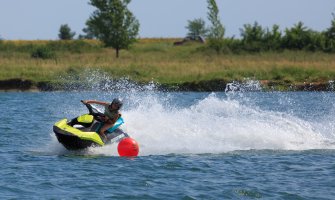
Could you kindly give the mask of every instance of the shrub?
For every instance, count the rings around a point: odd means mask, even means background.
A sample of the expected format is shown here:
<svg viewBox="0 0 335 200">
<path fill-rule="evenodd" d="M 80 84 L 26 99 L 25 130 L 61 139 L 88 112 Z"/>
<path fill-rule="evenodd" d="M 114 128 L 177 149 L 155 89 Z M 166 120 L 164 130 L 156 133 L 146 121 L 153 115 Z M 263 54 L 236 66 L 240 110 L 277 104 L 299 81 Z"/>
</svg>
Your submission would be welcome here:
<svg viewBox="0 0 335 200">
<path fill-rule="evenodd" d="M 300 22 L 290 29 L 286 29 L 285 31 L 285 35 L 283 38 L 283 48 L 297 50 L 301 50 L 306 49 L 306 47 L 310 44 L 312 31 L 306 27 L 304 25 L 302 22 Z"/>
<path fill-rule="evenodd" d="M 199 19 L 190 20 L 188 21 L 188 25 L 186 27 L 188 30 L 187 36 L 188 36 L 194 39 L 197 37 L 202 36 L 202 37 L 206 36 L 208 31 L 205 26 L 205 21 L 203 19 L 199 18 Z"/>
<path fill-rule="evenodd" d="M 319 32 L 313 31 L 312 30 L 309 34 L 309 42 L 305 48 L 306 49 L 310 51 L 325 51 L 326 47 L 326 38 L 324 34 Z"/>
<path fill-rule="evenodd" d="M 32 58 L 45 59 L 50 59 L 55 58 L 55 54 L 51 49 L 46 47 L 47 46 L 40 46 L 42 47 L 38 47 L 32 51 L 31 56 Z"/>
<path fill-rule="evenodd" d="M 58 35 L 59 39 L 64 40 L 72 40 L 75 35 L 75 32 L 72 32 L 70 27 L 66 24 L 62 25 L 61 25 L 59 30 L 59 34 Z"/>
<path fill-rule="evenodd" d="M 335 52 L 335 15 L 333 12 L 332 14 L 333 18 L 331 22 L 331 26 L 324 32 L 325 42 L 325 46 L 324 50 L 328 52 Z"/>
<path fill-rule="evenodd" d="M 94 51 L 101 49 L 101 45 L 94 44 L 86 41 L 84 40 L 73 40 L 71 41 L 51 41 L 47 43 L 46 47 L 49 49 L 53 51 L 68 51 L 74 53 L 78 53 Z"/>
<path fill-rule="evenodd" d="M 241 40 L 236 39 L 233 37 L 231 38 L 227 38 L 224 40 L 224 44 L 225 48 L 224 49 L 231 53 L 237 53 L 235 54 L 241 53 L 242 50 L 243 52 L 243 45 L 241 41 Z M 226 51 L 225 53 L 227 53 Z"/>
<path fill-rule="evenodd" d="M 265 33 L 261 25 L 259 25 L 256 21 L 253 25 L 249 24 L 245 24 L 244 27 L 244 29 L 241 29 L 242 42 L 244 50 L 252 52 L 258 52 L 264 49 L 263 40 Z"/>
<path fill-rule="evenodd" d="M 282 35 L 280 31 L 279 30 L 279 26 L 274 24 L 271 31 L 267 28 L 266 32 L 265 32 L 263 40 L 266 50 L 279 50 L 281 49 L 282 39 Z"/>
</svg>

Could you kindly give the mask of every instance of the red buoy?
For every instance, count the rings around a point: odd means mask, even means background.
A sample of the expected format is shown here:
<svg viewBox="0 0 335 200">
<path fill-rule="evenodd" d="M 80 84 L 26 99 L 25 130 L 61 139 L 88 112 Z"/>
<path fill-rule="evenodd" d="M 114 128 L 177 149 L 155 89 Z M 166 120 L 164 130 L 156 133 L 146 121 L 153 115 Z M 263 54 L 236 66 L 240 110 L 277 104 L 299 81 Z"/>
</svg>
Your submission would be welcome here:
<svg viewBox="0 0 335 200">
<path fill-rule="evenodd" d="M 137 142 L 133 139 L 129 137 L 128 137 L 121 140 L 118 145 L 118 152 L 120 156 L 133 157 L 137 156 L 139 152 L 139 147 Z"/>
</svg>

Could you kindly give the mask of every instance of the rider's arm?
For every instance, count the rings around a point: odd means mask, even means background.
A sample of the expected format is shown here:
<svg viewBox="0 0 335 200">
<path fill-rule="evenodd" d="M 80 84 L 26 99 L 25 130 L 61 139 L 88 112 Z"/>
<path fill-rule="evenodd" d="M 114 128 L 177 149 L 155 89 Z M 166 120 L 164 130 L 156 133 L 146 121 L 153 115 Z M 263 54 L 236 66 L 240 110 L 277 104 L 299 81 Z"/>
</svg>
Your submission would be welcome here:
<svg viewBox="0 0 335 200">
<path fill-rule="evenodd" d="M 85 101 L 84 102 L 84 103 L 91 104 L 97 104 L 105 106 L 105 105 L 109 105 L 110 103 L 100 101 L 92 100 L 87 100 Z"/>
</svg>

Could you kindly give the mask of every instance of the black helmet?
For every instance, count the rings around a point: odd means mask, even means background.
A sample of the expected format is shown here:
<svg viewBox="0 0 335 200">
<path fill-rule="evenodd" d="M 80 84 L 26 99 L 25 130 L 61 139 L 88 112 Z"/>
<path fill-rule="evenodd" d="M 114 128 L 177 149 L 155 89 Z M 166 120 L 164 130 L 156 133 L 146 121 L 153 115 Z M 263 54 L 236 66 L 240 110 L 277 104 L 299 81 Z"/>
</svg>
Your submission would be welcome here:
<svg viewBox="0 0 335 200">
<path fill-rule="evenodd" d="M 118 110 L 119 109 L 121 108 L 123 104 L 121 100 L 117 98 L 114 98 L 111 104 L 111 105 L 114 104 L 118 106 Z"/>
</svg>

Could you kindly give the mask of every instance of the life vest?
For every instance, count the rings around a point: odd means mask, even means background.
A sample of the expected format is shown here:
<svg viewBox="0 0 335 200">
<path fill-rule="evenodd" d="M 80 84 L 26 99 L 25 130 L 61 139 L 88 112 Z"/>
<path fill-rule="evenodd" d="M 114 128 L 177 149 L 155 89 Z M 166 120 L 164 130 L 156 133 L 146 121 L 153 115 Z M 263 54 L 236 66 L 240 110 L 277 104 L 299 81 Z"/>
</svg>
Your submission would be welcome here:
<svg viewBox="0 0 335 200">
<path fill-rule="evenodd" d="M 109 108 L 109 105 L 106 105 L 105 108 L 104 115 L 106 115 L 110 120 L 114 120 L 116 121 L 120 116 L 121 118 L 121 115 L 118 110 L 111 111 Z"/>
</svg>

